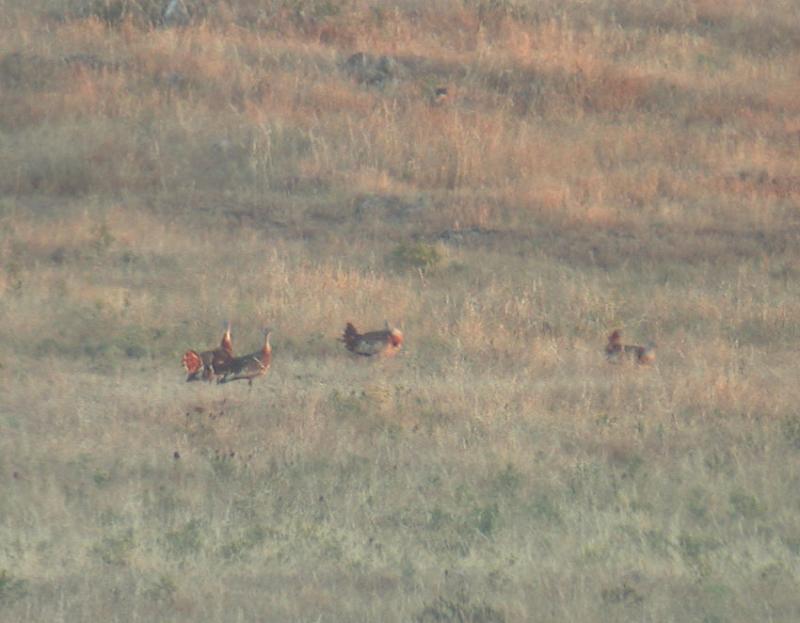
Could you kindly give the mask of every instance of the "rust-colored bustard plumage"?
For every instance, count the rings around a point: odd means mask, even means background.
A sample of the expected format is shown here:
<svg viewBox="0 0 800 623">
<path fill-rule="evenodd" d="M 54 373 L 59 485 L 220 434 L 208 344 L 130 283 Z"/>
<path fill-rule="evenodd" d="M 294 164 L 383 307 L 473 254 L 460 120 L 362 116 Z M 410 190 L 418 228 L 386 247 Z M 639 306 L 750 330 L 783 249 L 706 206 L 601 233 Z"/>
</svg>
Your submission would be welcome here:
<svg viewBox="0 0 800 623">
<path fill-rule="evenodd" d="M 348 322 L 340 341 L 344 342 L 345 346 L 350 352 L 363 356 L 392 356 L 400 350 L 403 342 L 403 334 L 399 329 L 391 328 L 387 321 L 385 330 L 371 331 L 361 335 L 352 323 Z"/>
<path fill-rule="evenodd" d="M 655 344 L 651 342 L 644 346 L 623 344 L 621 331 L 615 329 L 609 337 L 608 343 L 605 350 L 607 358 L 611 363 L 618 363 L 626 360 L 645 365 L 654 363 L 656 358 L 655 349 Z"/>
<path fill-rule="evenodd" d="M 226 372 L 234 356 L 231 335 L 231 326 L 228 322 L 219 347 L 215 349 L 201 352 L 190 350 L 185 353 L 182 358 L 183 365 L 187 372 L 187 382 L 203 380 L 210 382 Z"/>
<path fill-rule="evenodd" d="M 431 102 L 434 106 L 441 106 L 447 102 L 449 97 L 449 91 L 448 87 L 440 87 L 435 87 L 433 94 Z"/>
<path fill-rule="evenodd" d="M 227 371 L 222 377 L 218 379 L 218 383 L 225 383 L 240 380 L 247 380 L 249 385 L 252 386 L 252 382 L 255 378 L 265 375 L 270 367 L 272 355 L 272 351 L 269 339 L 270 339 L 271 329 L 264 329 L 264 343 L 262 349 L 250 354 L 233 358 L 227 367 Z"/>
</svg>

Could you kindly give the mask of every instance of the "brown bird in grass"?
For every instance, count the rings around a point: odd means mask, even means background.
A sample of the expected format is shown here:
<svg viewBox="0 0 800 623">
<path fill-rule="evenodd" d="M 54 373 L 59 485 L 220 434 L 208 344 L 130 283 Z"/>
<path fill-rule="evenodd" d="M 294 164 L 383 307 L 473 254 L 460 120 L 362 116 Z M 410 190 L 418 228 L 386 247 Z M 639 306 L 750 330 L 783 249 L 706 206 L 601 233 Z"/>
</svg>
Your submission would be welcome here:
<svg viewBox="0 0 800 623">
<path fill-rule="evenodd" d="M 431 103 L 435 106 L 441 106 L 445 104 L 448 100 L 449 96 L 449 91 L 448 87 L 436 87 L 432 94 Z"/>
<path fill-rule="evenodd" d="M 621 330 L 615 330 L 609 337 L 608 343 L 605 350 L 607 358 L 611 363 L 618 363 L 626 360 L 645 365 L 655 362 L 656 357 L 655 350 L 655 344 L 650 342 L 644 346 L 623 344 Z"/>
<path fill-rule="evenodd" d="M 228 365 L 226 372 L 222 377 L 218 379 L 218 383 L 225 383 L 240 380 L 247 380 L 251 387 L 253 379 L 266 374 L 270 366 L 272 349 L 269 340 L 272 329 L 264 329 L 264 344 L 261 350 L 255 352 L 247 355 L 233 358 Z"/>
<path fill-rule="evenodd" d="M 233 349 L 231 337 L 231 325 L 228 321 L 219 347 L 213 350 L 204 351 L 199 353 L 194 350 L 187 351 L 182 358 L 183 365 L 187 372 L 187 382 L 202 380 L 211 381 L 227 371 L 227 367 L 233 359 Z"/>
<path fill-rule="evenodd" d="M 340 339 L 350 352 L 363 356 L 392 356 L 400 350 L 403 342 L 403 334 L 399 329 L 391 328 L 387 320 L 384 330 L 372 331 L 361 335 L 352 323 L 348 322 L 345 331 Z"/>
</svg>

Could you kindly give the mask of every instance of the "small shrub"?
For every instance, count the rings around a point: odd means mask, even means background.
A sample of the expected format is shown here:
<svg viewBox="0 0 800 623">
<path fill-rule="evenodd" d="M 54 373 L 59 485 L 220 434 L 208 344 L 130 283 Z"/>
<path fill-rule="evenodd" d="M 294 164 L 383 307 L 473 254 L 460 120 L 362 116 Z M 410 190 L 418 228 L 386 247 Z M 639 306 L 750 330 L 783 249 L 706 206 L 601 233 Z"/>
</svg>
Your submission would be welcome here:
<svg viewBox="0 0 800 623">
<path fill-rule="evenodd" d="M 201 529 L 201 522 L 197 519 L 191 519 L 182 527 L 167 533 L 164 538 L 166 548 L 175 556 L 179 558 L 184 558 L 196 553 L 201 549 L 203 540 Z"/>
<path fill-rule="evenodd" d="M 339 416 L 348 418 L 352 417 L 361 418 L 368 414 L 368 408 L 367 399 L 364 393 L 353 391 L 348 394 L 343 393 L 338 390 L 334 390 L 330 397 L 330 405 L 334 413 Z"/>
<path fill-rule="evenodd" d="M 57 76 L 59 69 L 58 62 L 35 55 L 30 55 L 17 52 L 12 52 L 0 58 L 0 85 L 9 89 L 25 89 L 39 90 L 43 89 Z"/>
<path fill-rule="evenodd" d="M 139 345 L 130 345 L 125 348 L 125 353 L 126 357 L 136 359 L 140 359 L 146 357 L 148 353 L 147 349 Z"/>
<path fill-rule="evenodd" d="M 236 467 L 231 454 L 217 451 L 213 456 L 209 457 L 209 460 L 213 471 L 216 477 L 222 479 L 229 479 L 234 475 Z"/>
<path fill-rule="evenodd" d="M 387 258 L 390 264 L 399 269 L 404 270 L 410 269 L 428 272 L 439 267 L 443 259 L 441 254 L 436 247 L 420 242 L 414 243 L 402 243 L 395 248 Z"/>
<path fill-rule="evenodd" d="M 112 477 L 109 471 L 103 470 L 96 470 L 92 478 L 96 486 L 101 487 L 105 486 L 111 481 Z"/>
<path fill-rule="evenodd" d="M 85 195 L 94 187 L 96 180 L 91 164 L 84 154 L 65 155 L 54 150 L 52 153 L 31 155 L 30 160 L 22 164 L 20 177 L 14 181 L 13 191 L 23 194 L 48 193 L 74 197 Z"/>
<path fill-rule="evenodd" d="M 757 499 L 753 495 L 738 491 L 730 494 L 729 501 L 732 508 L 732 516 L 747 519 L 753 519 L 762 515 L 763 510 Z"/>
<path fill-rule="evenodd" d="M 448 513 L 437 506 L 430 511 L 428 525 L 429 529 L 436 531 L 441 529 L 448 524 L 452 522 L 452 516 Z"/>
<path fill-rule="evenodd" d="M 99 255 L 103 254 L 109 250 L 116 240 L 106 222 L 102 222 L 95 226 L 92 231 L 92 240 L 91 245 L 95 252 Z"/>
<path fill-rule="evenodd" d="M 800 555 L 800 536 L 794 536 L 790 535 L 783 538 L 783 542 L 787 549 L 795 555 Z"/>
<path fill-rule="evenodd" d="M 100 558 L 105 564 L 116 566 L 124 566 L 127 562 L 128 557 L 134 546 L 134 540 L 132 528 L 117 536 L 107 537 L 102 539 L 100 543 L 95 545 L 92 550 L 94 554 Z"/>
<path fill-rule="evenodd" d="M 793 415 L 784 419 L 781 426 L 782 434 L 788 443 L 794 448 L 800 450 L 800 415 Z"/>
<path fill-rule="evenodd" d="M 720 547 L 720 543 L 712 538 L 692 535 L 684 533 L 679 538 L 679 544 L 680 550 L 684 557 L 689 561 L 696 562 L 707 553 Z"/>
<path fill-rule="evenodd" d="M 451 598 L 438 597 L 433 604 L 425 607 L 416 618 L 419 623 L 504 623 L 506 619 L 505 615 L 496 609 L 484 603 L 473 603 L 469 596 L 462 594 Z"/>
<path fill-rule="evenodd" d="M 623 582 L 621 585 L 601 590 L 601 597 L 604 603 L 609 604 L 614 604 L 637 605 L 644 601 L 644 597 L 634 588 Z"/>
<path fill-rule="evenodd" d="M 493 489 L 497 492 L 510 495 L 514 495 L 520 487 L 523 479 L 522 473 L 512 464 L 508 463 L 505 468 L 496 475 L 493 480 Z"/>
<path fill-rule="evenodd" d="M 644 532 L 644 539 L 649 548 L 657 555 L 663 558 L 668 556 L 672 547 L 672 544 L 667 536 L 661 530 L 648 530 Z"/>
<path fill-rule="evenodd" d="M 90 0 L 82 3 L 76 11 L 77 16 L 82 18 L 93 17 L 111 26 L 117 26 L 128 20 L 141 27 L 157 25 L 161 23 L 167 2 L 163 0 Z M 192 5 L 191 1 L 185 4 Z"/>
<path fill-rule="evenodd" d="M 475 514 L 477 528 L 485 537 L 490 537 L 496 532 L 500 512 L 497 504 L 492 504 L 488 506 L 476 509 Z"/>
<path fill-rule="evenodd" d="M 312 22 L 322 19 L 339 15 L 342 9 L 340 3 L 332 0 L 284 0 L 284 6 L 293 10 L 295 19 L 299 23 Z"/>
<path fill-rule="evenodd" d="M 529 507 L 530 514 L 536 519 L 545 522 L 556 524 L 562 524 L 562 520 L 561 514 L 553 500 L 547 495 L 536 495 Z"/>
<path fill-rule="evenodd" d="M 10 290 L 17 292 L 21 292 L 24 284 L 22 277 L 23 270 L 21 264 L 15 261 L 11 261 L 6 265 L 5 269 L 7 277 L 5 280 Z"/>
<path fill-rule="evenodd" d="M 152 601 L 163 603 L 172 603 L 177 587 L 175 582 L 170 576 L 162 575 L 147 588 L 144 591 L 145 596 Z"/>
<path fill-rule="evenodd" d="M 16 578 L 3 568 L 0 572 L 0 604 L 8 604 L 19 599 L 27 594 L 27 585 L 26 581 Z"/>
<path fill-rule="evenodd" d="M 707 504 L 708 504 L 706 491 L 700 487 L 696 487 L 689 491 L 687 506 L 687 508 L 691 516 L 698 520 L 705 519 L 708 511 Z"/>
<path fill-rule="evenodd" d="M 242 535 L 226 544 L 221 547 L 220 554 L 225 560 L 239 560 L 245 557 L 251 551 L 263 543 L 267 537 L 267 532 L 261 525 L 255 525 L 247 528 Z"/>
</svg>

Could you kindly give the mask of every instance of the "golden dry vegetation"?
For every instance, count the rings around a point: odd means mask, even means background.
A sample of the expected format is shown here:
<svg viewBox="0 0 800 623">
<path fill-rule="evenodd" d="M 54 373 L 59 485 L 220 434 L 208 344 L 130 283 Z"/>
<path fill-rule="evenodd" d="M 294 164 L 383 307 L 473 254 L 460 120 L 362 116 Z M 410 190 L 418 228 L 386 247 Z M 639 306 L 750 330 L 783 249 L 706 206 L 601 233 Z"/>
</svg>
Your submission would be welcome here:
<svg viewBox="0 0 800 623">
<path fill-rule="evenodd" d="M 228 0 L 189 3 L 188 24 L 162 24 L 164 2 L 140 0 L 0 1 L 0 621 L 384 621 L 436 623 L 687 621 L 714 623 L 800 620 L 800 388 L 797 383 L 800 330 L 800 7 L 782 0 L 529 0 Z M 262 325 L 273 326 L 274 367 L 252 386 L 185 384 L 179 361 L 184 349 L 216 345 L 229 317 L 237 352 L 256 349 Z M 401 326 L 407 338 L 402 356 L 383 362 L 355 360 L 335 341 L 348 319 L 369 330 L 386 319 Z M 604 339 L 616 327 L 630 340 L 658 342 L 657 366 L 610 366 L 603 358 Z"/>
</svg>

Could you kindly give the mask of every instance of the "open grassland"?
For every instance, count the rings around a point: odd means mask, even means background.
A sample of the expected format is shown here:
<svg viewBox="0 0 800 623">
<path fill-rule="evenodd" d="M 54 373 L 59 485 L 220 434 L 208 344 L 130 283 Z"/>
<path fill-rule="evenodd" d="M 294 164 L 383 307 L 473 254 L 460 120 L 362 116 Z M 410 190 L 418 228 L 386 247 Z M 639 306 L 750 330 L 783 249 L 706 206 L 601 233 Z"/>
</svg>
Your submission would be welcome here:
<svg viewBox="0 0 800 623">
<path fill-rule="evenodd" d="M 800 8 L 793 2 L 610 0 L 585 1 L 417 0 L 233 0 L 195 4 L 188 26 L 160 27 L 161 2 L 0 0 L 0 621 L 365 621 L 451 623 L 638 621 L 723 623 L 800 620 L 800 108 Z M 275 328 L 273 369 L 253 386 L 184 384 L 181 352 L 217 344 L 225 318 L 232 319 L 237 352 L 256 349 L 262 325 Z M 384 362 L 354 360 L 335 340 L 348 319 L 367 330 L 386 320 L 401 326 L 407 339 L 401 356 Z M 659 360 L 653 368 L 608 365 L 601 350 L 614 327 L 636 342 L 657 341 Z M 435 101 L 437 87 L 448 87 L 448 101 Z"/>
</svg>

